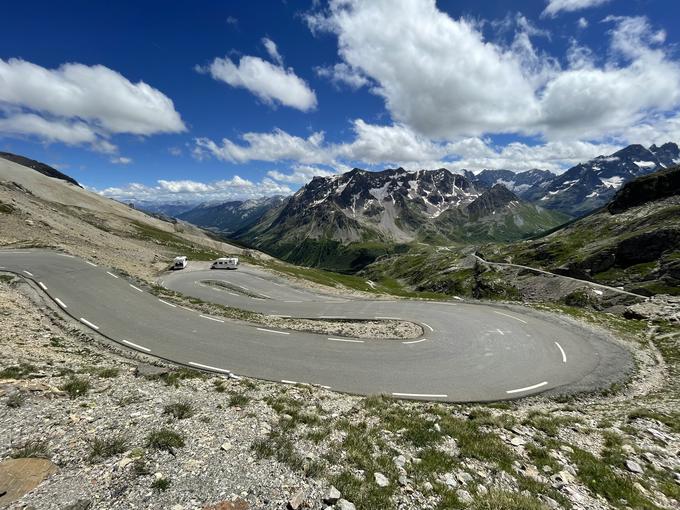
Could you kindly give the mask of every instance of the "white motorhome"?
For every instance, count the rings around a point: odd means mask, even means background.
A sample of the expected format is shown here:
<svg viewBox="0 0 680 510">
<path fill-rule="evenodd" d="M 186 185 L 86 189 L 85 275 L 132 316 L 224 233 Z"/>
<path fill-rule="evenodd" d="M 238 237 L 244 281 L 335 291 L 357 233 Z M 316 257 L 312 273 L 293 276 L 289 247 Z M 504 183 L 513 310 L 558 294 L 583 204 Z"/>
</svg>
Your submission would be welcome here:
<svg viewBox="0 0 680 510">
<path fill-rule="evenodd" d="M 184 269 L 187 265 L 187 257 L 185 256 L 179 256 L 174 258 L 173 269 L 177 270 L 181 269 Z"/>
<path fill-rule="evenodd" d="M 239 261 L 238 257 L 227 257 L 225 258 L 220 258 L 213 262 L 210 269 L 238 269 Z"/>
</svg>

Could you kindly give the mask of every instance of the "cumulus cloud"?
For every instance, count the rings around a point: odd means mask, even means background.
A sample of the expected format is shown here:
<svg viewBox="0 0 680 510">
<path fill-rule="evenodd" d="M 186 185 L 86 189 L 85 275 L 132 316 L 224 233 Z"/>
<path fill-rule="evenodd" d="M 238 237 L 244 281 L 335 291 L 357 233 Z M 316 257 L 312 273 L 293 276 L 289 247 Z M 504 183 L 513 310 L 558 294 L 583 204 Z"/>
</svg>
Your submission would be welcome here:
<svg viewBox="0 0 680 510">
<path fill-rule="evenodd" d="M 283 68 L 282 60 L 273 41 L 265 38 L 263 41 L 267 50 L 278 64 L 273 64 L 258 57 L 250 56 L 241 57 L 237 66 L 229 57 L 216 58 L 207 67 L 197 66 L 196 71 L 203 73 L 209 73 L 213 79 L 224 82 L 233 87 L 245 88 L 265 103 L 271 105 L 279 104 L 303 111 L 313 110 L 317 104 L 316 94 L 303 79 L 296 75 L 292 68 Z"/>
<path fill-rule="evenodd" d="M 577 22 L 577 26 L 582 29 L 584 29 L 588 27 L 589 25 L 589 23 L 587 19 L 583 17 L 580 17 Z"/>
<path fill-rule="evenodd" d="M 332 176 L 335 172 L 312 166 L 304 165 L 295 165 L 290 173 L 284 173 L 277 170 L 272 170 L 267 172 L 268 176 L 277 181 L 295 184 L 305 184 L 311 180 L 314 176 L 327 177 Z"/>
<path fill-rule="evenodd" d="M 269 55 L 272 60 L 280 66 L 283 66 L 283 59 L 281 55 L 278 50 L 276 43 L 272 40 L 266 37 L 262 39 L 262 42 Z"/>
<path fill-rule="evenodd" d="M 331 0 L 330 7 L 307 16 L 308 25 L 315 33 L 330 32 L 337 37 L 339 56 L 348 67 L 375 83 L 370 90 L 384 99 L 386 107 L 395 123 L 406 125 L 415 132 L 432 139 L 454 139 L 463 136 L 510 133 L 541 137 L 551 141 L 582 139 L 602 139 L 619 136 L 625 127 L 641 122 L 652 112 L 677 108 L 680 104 L 680 65 L 661 45 L 666 34 L 652 29 L 645 18 L 608 18 L 613 27 L 609 32 L 610 50 L 599 63 L 583 58 L 588 52 L 573 53 L 566 68 L 556 58 L 536 50 L 531 37 L 546 35 L 521 16 L 511 20 L 517 34 L 508 45 L 485 40 L 478 24 L 465 19 L 455 19 L 438 9 L 434 0 L 376 0 L 368 3 L 355 0 Z M 563 2 L 554 6 L 563 10 L 575 7 L 576 3 Z M 385 27 L 386 12 L 391 22 Z"/>
<path fill-rule="evenodd" d="M 141 135 L 183 132 L 186 128 L 172 101 L 160 91 L 141 81 L 133 83 L 116 71 L 100 65 L 89 66 L 75 63 L 64 64 L 56 69 L 50 69 L 19 59 L 12 58 L 8 60 L 0 59 L 0 100 L 5 116 L 0 118 L 0 134 L 34 136 L 48 142 L 62 142 L 70 145 L 87 144 L 96 150 L 114 153 L 117 147 L 107 139 L 112 135 L 122 133 Z"/>
<path fill-rule="evenodd" d="M 605 4 L 612 0 L 548 0 L 547 5 L 542 14 L 542 16 L 554 17 L 561 12 L 572 12 L 598 6 Z"/>
<path fill-rule="evenodd" d="M 118 164 L 125 165 L 132 163 L 133 159 L 126 157 L 115 157 L 110 159 L 110 162 L 114 164 Z"/>
<path fill-rule="evenodd" d="M 328 79 L 337 86 L 341 84 L 345 85 L 352 89 L 356 90 L 369 84 L 369 80 L 355 69 L 353 69 L 344 62 L 338 63 L 333 66 L 320 67 L 314 68 L 318 76 Z"/>
<path fill-rule="evenodd" d="M 160 180 L 154 185 L 146 185 L 138 183 L 132 183 L 119 187 L 111 187 L 101 190 L 92 190 L 102 195 L 124 202 L 134 201 L 163 202 L 214 202 L 234 200 L 244 200 L 263 196 L 282 195 L 288 195 L 293 192 L 289 187 L 276 182 L 267 176 L 259 182 L 253 182 L 236 175 L 230 179 L 211 182 L 204 182 L 189 180 Z"/>
</svg>

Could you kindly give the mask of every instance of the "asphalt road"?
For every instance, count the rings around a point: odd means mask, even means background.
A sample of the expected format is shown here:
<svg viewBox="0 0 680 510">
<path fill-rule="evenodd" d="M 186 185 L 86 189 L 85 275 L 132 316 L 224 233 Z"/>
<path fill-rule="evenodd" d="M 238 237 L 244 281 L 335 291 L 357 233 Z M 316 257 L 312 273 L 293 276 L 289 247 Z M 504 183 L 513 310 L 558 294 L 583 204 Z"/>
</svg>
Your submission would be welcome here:
<svg viewBox="0 0 680 510">
<path fill-rule="evenodd" d="M 522 397 L 546 391 L 565 392 L 602 389 L 620 378 L 632 367 L 631 355 L 623 348 L 589 330 L 527 308 L 457 301 L 377 300 L 344 299 L 290 286 L 289 282 L 252 267 L 242 267 L 236 271 L 184 270 L 165 275 L 161 282 L 170 289 L 209 301 L 273 315 L 318 318 L 397 318 L 422 324 L 425 335 L 413 340 L 363 340 L 287 331 L 280 331 L 222 320 L 164 302 L 114 271 L 71 256 L 43 250 L 0 251 L 0 271 L 10 271 L 32 280 L 70 316 L 125 347 L 197 368 L 289 383 L 308 383 L 357 394 L 391 394 L 398 397 L 450 401 L 488 401 Z M 202 282 L 218 279 L 229 283 L 230 289 L 218 289 Z"/>
</svg>

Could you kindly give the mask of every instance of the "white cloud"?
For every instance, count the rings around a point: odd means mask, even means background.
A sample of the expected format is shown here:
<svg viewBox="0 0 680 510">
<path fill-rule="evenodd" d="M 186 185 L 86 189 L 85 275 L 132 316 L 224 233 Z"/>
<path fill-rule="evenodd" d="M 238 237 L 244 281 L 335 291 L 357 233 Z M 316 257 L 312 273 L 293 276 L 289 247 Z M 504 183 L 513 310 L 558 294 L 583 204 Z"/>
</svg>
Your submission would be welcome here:
<svg viewBox="0 0 680 510">
<path fill-rule="evenodd" d="M 121 187 L 111 187 L 101 190 L 92 189 L 102 195 L 122 201 L 181 202 L 214 202 L 234 200 L 244 200 L 263 196 L 282 195 L 288 195 L 293 192 L 288 186 L 280 184 L 267 177 L 256 183 L 235 175 L 230 179 L 211 182 L 203 182 L 188 180 L 159 180 L 156 185 L 147 185 L 136 183 L 131 183 Z"/>
<path fill-rule="evenodd" d="M 335 172 L 316 167 L 305 165 L 295 165 L 290 173 L 285 173 L 275 170 L 268 171 L 267 175 L 276 181 L 297 184 L 305 184 L 311 180 L 314 176 L 327 177 L 332 176 Z"/>
<path fill-rule="evenodd" d="M 336 85 L 343 84 L 355 90 L 360 88 L 369 84 L 369 80 L 355 69 L 354 69 L 343 62 L 342 63 L 338 63 L 331 67 L 317 67 L 315 70 L 318 76 L 326 78 Z"/>
<path fill-rule="evenodd" d="M 182 149 L 179 147 L 173 146 L 168 149 L 168 152 L 173 156 L 178 157 L 182 155 Z"/>
<path fill-rule="evenodd" d="M 221 58 L 215 58 L 209 66 L 205 67 L 197 66 L 196 70 L 203 73 L 209 73 L 215 80 L 222 81 L 234 87 L 238 87 L 247 89 L 265 103 L 271 105 L 280 104 L 303 111 L 313 110 L 318 103 L 314 92 L 305 81 L 296 75 L 292 68 L 287 69 L 279 65 L 275 65 L 258 57 L 250 56 L 242 56 L 237 66 L 229 57 Z"/>
<path fill-rule="evenodd" d="M 0 100 L 5 116 L 0 118 L 0 134 L 19 136 L 34 136 L 48 142 L 60 142 L 71 145 L 85 144 L 101 152 L 115 152 L 118 148 L 107 139 L 112 135 L 122 133 L 141 135 L 182 132 L 187 129 L 170 99 L 158 90 L 141 81 L 134 84 L 117 72 L 101 65 L 90 66 L 74 63 L 64 64 L 56 69 L 48 69 L 20 59 L 0 60 Z"/>
<path fill-rule="evenodd" d="M 582 17 L 578 19 L 577 24 L 579 28 L 584 29 L 588 27 L 589 25 L 589 23 L 587 19 L 583 17 Z"/>
<path fill-rule="evenodd" d="M 261 40 L 270 57 L 274 62 L 280 66 L 283 66 L 283 59 L 281 55 L 278 50 L 276 43 L 272 40 L 266 37 Z"/>
<path fill-rule="evenodd" d="M 516 32 L 510 44 L 493 43 L 485 39 L 478 24 L 464 19 L 454 19 L 438 9 L 434 0 L 376 0 L 368 3 L 355 0 L 331 0 L 329 8 L 306 17 L 313 32 L 330 31 L 337 36 L 339 56 L 345 64 L 376 84 L 371 91 L 382 97 L 394 123 L 407 126 L 414 132 L 431 139 L 454 140 L 459 137 L 506 133 L 541 137 L 551 141 L 568 141 L 578 139 L 602 140 L 620 136 L 628 127 L 643 122 L 651 113 L 677 109 L 680 105 L 680 64 L 660 45 L 666 36 L 663 31 L 653 30 L 645 18 L 608 18 L 616 25 L 609 31 L 610 49 L 597 63 L 589 49 L 573 44 L 567 55 L 569 66 L 563 67 L 557 59 L 536 49 L 530 38 L 548 35 L 519 16 L 511 20 Z M 562 10 L 576 6 L 571 3 L 562 3 Z"/>
<path fill-rule="evenodd" d="M 542 14 L 544 16 L 554 17 L 561 12 L 572 12 L 598 6 L 608 3 L 610 0 L 548 0 L 547 3 L 548 4 Z"/>
<path fill-rule="evenodd" d="M 119 164 L 126 165 L 132 163 L 133 159 L 126 157 L 115 157 L 110 159 L 110 162 L 114 164 Z"/>
</svg>

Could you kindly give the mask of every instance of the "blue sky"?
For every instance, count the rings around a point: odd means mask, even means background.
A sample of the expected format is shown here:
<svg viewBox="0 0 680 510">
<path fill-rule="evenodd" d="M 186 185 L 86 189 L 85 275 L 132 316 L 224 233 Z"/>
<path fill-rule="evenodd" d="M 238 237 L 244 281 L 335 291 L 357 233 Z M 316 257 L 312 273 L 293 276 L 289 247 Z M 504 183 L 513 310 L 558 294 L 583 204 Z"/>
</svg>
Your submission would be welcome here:
<svg viewBox="0 0 680 510">
<path fill-rule="evenodd" d="M 680 142 L 680 3 L 668 0 L 616 0 L 452 1 L 417 0 L 248 2 L 212 0 L 189 2 L 14 2 L 4 6 L 0 51 L 0 148 L 53 164 L 88 187 L 123 200 L 190 201 L 244 198 L 294 191 L 315 175 L 330 175 L 357 166 L 374 170 L 400 165 L 410 169 L 443 167 L 458 169 L 506 168 L 520 170 L 538 167 L 556 171 L 631 143 Z"/>
</svg>

